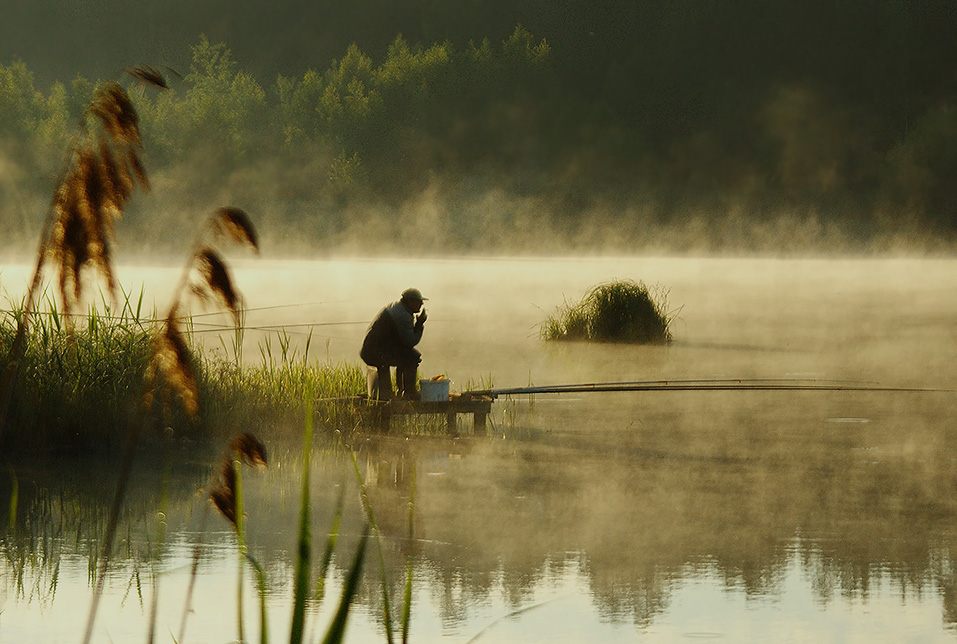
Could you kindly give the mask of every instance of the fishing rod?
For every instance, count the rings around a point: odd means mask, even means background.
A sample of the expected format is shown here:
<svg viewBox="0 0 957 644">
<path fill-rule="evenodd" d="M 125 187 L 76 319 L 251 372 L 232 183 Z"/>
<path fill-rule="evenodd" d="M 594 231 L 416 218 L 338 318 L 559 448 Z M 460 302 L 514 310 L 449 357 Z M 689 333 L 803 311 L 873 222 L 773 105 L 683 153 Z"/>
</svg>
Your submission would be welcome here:
<svg viewBox="0 0 957 644">
<path fill-rule="evenodd" d="M 517 387 L 511 388 L 493 388 L 465 391 L 462 396 L 475 397 L 486 396 L 494 399 L 500 396 L 544 394 L 603 392 L 656 391 L 858 391 L 881 392 L 953 392 L 949 389 L 894 387 L 865 382 L 830 380 L 768 379 L 692 379 L 690 380 L 672 380 L 590 383 Z"/>
</svg>

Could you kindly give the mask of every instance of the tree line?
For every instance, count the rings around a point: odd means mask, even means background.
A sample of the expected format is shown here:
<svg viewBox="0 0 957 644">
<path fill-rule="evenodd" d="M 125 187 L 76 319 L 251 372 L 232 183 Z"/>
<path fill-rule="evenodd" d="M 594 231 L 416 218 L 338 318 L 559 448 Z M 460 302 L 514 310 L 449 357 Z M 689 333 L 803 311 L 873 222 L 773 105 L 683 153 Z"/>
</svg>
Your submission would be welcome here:
<svg viewBox="0 0 957 644">
<path fill-rule="evenodd" d="M 743 222 L 750 229 L 799 227 L 810 244 L 834 231 L 850 247 L 904 228 L 947 242 L 957 231 L 957 114 L 951 93 L 925 94 L 921 100 L 873 100 L 862 81 L 842 92 L 824 76 L 778 75 L 743 81 L 735 71 L 702 79 L 689 72 L 690 89 L 676 79 L 654 81 L 656 62 L 637 55 L 629 60 L 594 58 L 594 79 L 569 86 L 569 54 L 518 25 L 506 39 L 453 46 L 448 40 L 424 46 L 396 36 L 378 62 L 354 44 L 328 66 L 263 83 L 236 61 L 228 46 L 203 38 L 191 48 L 192 62 L 184 74 L 166 70 L 170 91 L 131 90 L 142 121 L 146 162 L 151 174 L 174 175 L 190 189 L 211 190 L 233 177 L 244 208 L 269 210 L 265 222 L 330 245 L 360 227 L 400 236 L 404 230 L 431 231 L 423 243 L 441 249 L 489 249 L 513 239 L 564 240 L 571 246 L 613 240 L 641 245 L 663 230 L 694 229 L 711 238 L 710 247 L 774 244 L 751 234 L 735 241 L 729 230 Z M 42 213 L 24 213 L 52 185 L 79 119 L 97 83 L 81 76 L 40 90 L 24 62 L 0 64 L 0 132 L 5 196 L 0 197 L 0 213 L 8 228 L 28 236 Z M 869 83 L 893 91 L 901 70 L 885 65 Z M 686 238 L 672 236 L 660 244 L 690 245 Z"/>
</svg>

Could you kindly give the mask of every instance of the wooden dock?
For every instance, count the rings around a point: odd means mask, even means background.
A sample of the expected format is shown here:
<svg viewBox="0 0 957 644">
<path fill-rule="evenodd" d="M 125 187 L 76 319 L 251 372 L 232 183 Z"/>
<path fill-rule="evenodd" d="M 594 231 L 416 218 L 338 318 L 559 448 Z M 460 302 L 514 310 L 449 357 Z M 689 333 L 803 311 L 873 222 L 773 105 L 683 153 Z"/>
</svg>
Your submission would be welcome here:
<svg viewBox="0 0 957 644">
<path fill-rule="evenodd" d="M 390 432 L 393 417 L 398 416 L 431 414 L 432 415 L 445 415 L 447 431 L 451 434 L 456 433 L 456 422 L 458 414 L 471 414 L 473 418 L 473 431 L 486 431 L 487 417 L 491 410 L 492 396 L 463 396 L 453 394 L 448 401 L 412 401 L 397 399 L 387 401 L 376 401 L 365 398 L 365 409 L 371 422 L 383 432 Z"/>
</svg>

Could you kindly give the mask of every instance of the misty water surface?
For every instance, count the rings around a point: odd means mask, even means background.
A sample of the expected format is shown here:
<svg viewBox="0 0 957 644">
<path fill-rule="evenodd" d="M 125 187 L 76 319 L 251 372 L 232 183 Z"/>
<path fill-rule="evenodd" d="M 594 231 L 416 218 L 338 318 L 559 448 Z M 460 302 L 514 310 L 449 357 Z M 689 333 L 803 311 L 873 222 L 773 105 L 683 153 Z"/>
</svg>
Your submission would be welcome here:
<svg viewBox="0 0 957 644">
<path fill-rule="evenodd" d="M 952 641 L 957 617 L 954 554 L 957 538 L 954 392 L 664 392 L 521 397 L 496 401 L 489 435 L 472 436 L 463 420 L 460 437 L 353 434 L 344 438 L 357 450 L 384 540 L 389 577 L 398 603 L 407 554 L 415 555 L 411 641 L 570 642 L 586 641 L 673 642 L 687 637 L 731 641 Z M 707 378 L 800 378 L 954 390 L 957 306 L 951 282 L 957 263 L 947 260 L 581 259 L 265 262 L 237 264 L 236 279 L 248 302 L 246 360 L 260 361 L 260 326 L 285 325 L 294 349 L 304 351 L 306 323 L 315 323 L 310 358 L 354 362 L 368 320 L 409 285 L 422 289 L 430 312 L 423 343 L 422 375 L 448 374 L 457 390 L 478 382 L 499 387 L 580 382 Z M 162 476 L 141 459 L 124 555 L 113 572 L 98 623 L 97 641 L 145 641 L 153 572 L 159 571 L 159 642 L 178 632 L 193 547 L 201 537 L 208 546 L 201 564 L 186 642 L 226 642 L 235 639 L 235 547 L 224 520 L 203 511 L 204 467 L 185 454 L 172 479 L 164 543 L 155 539 Z M 43 464 L 19 473 L 25 502 L 46 508 L 4 540 L 0 641 L 75 641 L 89 604 L 88 562 L 110 493 L 110 472 L 92 463 Z M 639 279 L 667 290 L 676 343 L 666 347 L 542 343 L 536 327 L 556 306 L 613 277 Z M 284 639 L 289 622 L 299 475 L 298 428 L 289 428 L 289 441 L 272 443 L 273 465 L 248 484 L 250 545 L 268 571 L 272 638 Z M 356 491 L 349 458 L 321 439 L 314 454 L 314 528 L 319 549 L 340 489 L 352 500 Z M 370 556 L 361 598 L 349 625 L 348 642 L 383 641 L 377 563 Z M 310 613 L 320 627 L 329 622 L 334 597 L 362 525 L 357 503 L 349 503 L 330 596 Z M 119 273 L 125 284 L 141 284 L 160 305 L 178 270 L 126 268 Z M 247 595 L 247 639 L 259 637 L 251 581 Z M 415 472 L 415 540 L 407 540 L 408 502 Z M 15 271 L 6 271 L 3 286 L 9 292 Z M 222 350 L 207 333 L 208 351 Z"/>
</svg>

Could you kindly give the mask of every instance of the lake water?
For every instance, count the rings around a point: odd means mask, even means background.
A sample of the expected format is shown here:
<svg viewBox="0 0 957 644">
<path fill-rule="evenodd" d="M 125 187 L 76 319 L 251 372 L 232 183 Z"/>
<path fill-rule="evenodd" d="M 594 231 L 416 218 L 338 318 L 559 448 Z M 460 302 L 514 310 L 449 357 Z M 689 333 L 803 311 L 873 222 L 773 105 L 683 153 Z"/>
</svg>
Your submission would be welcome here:
<svg viewBox="0 0 957 644">
<path fill-rule="evenodd" d="M 957 298 L 953 293 L 957 261 L 913 259 L 808 260 L 683 258 L 579 258 L 567 259 L 336 260 L 305 262 L 243 261 L 235 264 L 236 281 L 249 307 L 244 359 L 258 362 L 267 337 L 277 351 L 276 326 L 285 327 L 290 351 L 302 355 L 310 327 L 309 360 L 358 362 L 358 347 L 370 318 L 409 285 L 429 297 L 422 374 L 448 374 L 455 389 L 617 381 L 748 378 L 833 380 L 940 391 L 772 391 L 603 393 L 525 396 L 496 401 L 487 434 L 473 435 L 463 419 L 459 436 L 355 433 L 344 438 L 356 451 L 378 524 L 394 610 L 400 605 L 407 557 L 413 557 L 413 591 L 410 642 L 948 642 L 957 639 L 957 367 Z M 178 639 L 196 544 L 203 544 L 184 642 L 229 642 L 237 639 L 237 557 L 234 537 L 222 517 L 209 512 L 201 492 L 210 467 L 184 452 L 166 475 L 149 457 L 139 457 L 117 555 L 99 612 L 94 642 L 147 642 L 151 602 L 157 599 L 156 642 Z M 91 598 L 90 569 L 116 475 L 109 465 L 64 459 L 18 464 L 19 518 L 0 543 L 0 642 L 79 642 Z M 301 470 L 298 428 L 290 428 L 288 441 L 272 440 L 268 470 L 245 478 L 250 549 L 267 571 L 270 638 L 288 639 Z M 542 342 L 537 327 L 556 306 L 611 278 L 630 278 L 667 289 L 675 343 L 658 347 Z M 321 642 L 363 525 L 351 459 L 328 440 L 316 439 L 312 471 L 314 549 L 321 552 L 339 493 L 345 492 L 346 509 L 327 597 L 309 606 L 307 635 Z M 385 641 L 378 553 L 373 545 L 346 633 L 347 642 Z M 120 280 L 163 307 L 179 270 L 139 266 L 119 269 Z M 256 589 L 248 568 L 245 574 L 245 639 L 259 641 Z M 10 294 L 22 280 L 18 267 L 7 267 L 2 286 Z M 414 479 L 414 537 L 409 540 L 409 501 Z M 197 319 L 196 331 L 225 321 L 212 316 Z M 212 334 L 203 334 L 208 351 L 225 350 Z"/>
</svg>

